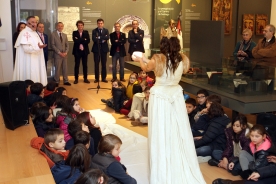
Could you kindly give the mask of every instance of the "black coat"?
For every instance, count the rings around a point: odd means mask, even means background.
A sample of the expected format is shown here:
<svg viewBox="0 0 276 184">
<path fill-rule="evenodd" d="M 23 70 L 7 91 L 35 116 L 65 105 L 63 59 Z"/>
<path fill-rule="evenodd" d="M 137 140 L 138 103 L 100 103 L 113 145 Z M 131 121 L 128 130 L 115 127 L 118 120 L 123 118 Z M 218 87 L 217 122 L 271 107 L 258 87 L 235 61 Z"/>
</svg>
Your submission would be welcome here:
<svg viewBox="0 0 276 184">
<path fill-rule="evenodd" d="M 274 163 L 272 163 L 267 166 L 256 169 L 256 170 L 260 175 L 260 179 L 270 177 L 276 176 L 276 164 Z"/>
<path fill-rule="evenodd" d="M 101 34 L 98 28 L 97 28 L 92 31 L 92 39 L 94 43 L 93 42 L 92 52 L 97 52 L 95 53 L 99 52 L 99 45 L 101 49 L 101 52 L 109 52 L 109 50 L 107 42 L 109 39 L 109 32 L 108 30 L 104 28 L 103 27 L 102 32 Z M 97 38 L 100 36 L 100 39 Z"/>
<path fill-rule="evenodd" d="M 145 51 L 143 43 L 144 33 L 144 31 L 138 28 L 138 30 L 136 34 L 135 34 L 133 30 L 130 30 L 128 34 L 129 49 L 128 52 L 131 56 L 134 51 L 139 51 L 144 53 Z"/>
<path fill-rule="evenodd" d="M 210 120 L 208 129 L 207 130 L 201 139 L 197 140 L 195 140 L 195 147 L 198 148 L 204 146 L 211 146 L 212 150 L 224 150 L 226 145 L 226 138 L 224 130 L 230 121 L 230 119 L 226 116 L 225 115 L 221 117 L 215 117 Z"/>
<path fill-rule="evenodd" d="M 125 89 L 119 88 L 112 88 L 112 92 L 113 100 L 114 108 L 115 112 L 120 112 L 120 110 L 123 106 L 124 101 L 127 100 Z"/>
<path fill-rule="evenodd" d="M 82 35 L 82 37 L 80 37 L 80 34 L 78 30 L 77 31 L 73 31 L 72 38 L 74 42 L 72 53 L 74 55 L 78 55 L 79 52 L 77 51 L 80 51 L 79 46 L 80 48 L 80 44 L 82 44 L 84 49 L 85 50 L 83 50 L 86 55 L 88 55 L 90 53 L 89 48 L 90 39 L 89 32 L 85 30 L 83 30 Z"/>
<path fill-rule="evenodd" d="M 249 169 L 253 172 L 257 170 L 259 168 L 265 167 L 266 166 L 270 164 L 267 159 L 267 156 L 272 155 L 276 156 L 276 148 L 272 142 L 271 143 L 271 147 L 267 150 L 260 150 L 256 152 L 253 154 L 254 160 L 249 163 Z M 252 155 L 252 152 L 251 153 Z"/>
<path fill-rule="evenodd" d="M 125 33 L 120 32 L 120 36 L 119 39 L 118 39 L 117 34 L 118 33 L 114 32 L 110 34 L 111 47 L 110 51 L 110 55 L 113 56 L 114 56 L 117 51 L 117 47 L 119 47 L 119 52 L 121 57 L 127 56 L 126 55 L 125 46 L 124 46 L 126 42 L 126 37 Z M 115 40 L 118 40 L 118 41 L 119 42 L 115 42 Z"/>
</svg>

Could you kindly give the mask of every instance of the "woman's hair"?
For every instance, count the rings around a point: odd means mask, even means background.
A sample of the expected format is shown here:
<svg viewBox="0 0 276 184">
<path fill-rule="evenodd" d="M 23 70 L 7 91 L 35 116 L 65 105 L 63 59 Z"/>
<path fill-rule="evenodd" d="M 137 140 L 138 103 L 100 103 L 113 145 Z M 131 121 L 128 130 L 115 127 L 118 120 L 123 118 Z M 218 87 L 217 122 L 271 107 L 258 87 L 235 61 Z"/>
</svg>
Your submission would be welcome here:
<svg viewBox="0 0 276 184">
<path fill-rule="evenodd" d="M 84 111 L 86 112 L 83 112 L 79 114 L 78 114 L 76 119 L 81 121 L 82 122 L 87 126 L 90 128 L 95 128 L 91 121 L 90 120 L 90 112 Z"/>
<path fill-rule="evenodd" d="M 128 83 L 127 86 L 131 85 L 130 84 L 130 79 L 132 75 L 134 75 L 137 81 L 138 75 L 136 72 L 134 72 L 130 74 L 129 77 Z"/>
<path fill-rule="evenodd" d="M 71 171 L 68 177 L 66 178 L 70 178 L 77 168 L 82 172 L 84 173 L 85 172 L 88 170 L 89 170 L 90 166 L 91 158 L 89 153 L 88 152 L 87 148 L 82 144 L 76 144 L 70 151 L 68 156 L 66 160 L 65 159 L 65 164 L 71 167 Z"/>
<path fill-rule="evenodd" d="M 107 153 L 111 152 L 114 148 L 117 143 L 122 144 L 122 143 L 121 139 L 117 136 L 112 134 L 108 134 L 104 136 L 103 136 L 100 141 L 98 147 L 98 151 L 100 154 Z"/>
<path fill-rule="evenodd" d="M 245 28 L 242 32 L 242 34 L 247 33 L 251 36 L 250 37 L 252 36 L 252 32 L 251 29 L 246 28 L 246 30 Z"/>
<path fill-rule="evenodd" d="M 41 122 L 45 122 L 46 120 L 50 115 L 49 111 L 50 109 L 50 107 L 46 106 L 42 106 L 38 108 L 37 108 L 35 116 L 33 123 L 35 124 Z"/>
<path fill-rule="evenodd" d="M 113 81 L 112 84 L 115 82 L 117 82 L 119 88 L 121 88 L 124 92 L 125 93 L 126 92 L 126 88 L 124 84 L 120 81 L 117 79 Z M 111 93 L 113 97 L 113 88 L 112 86 Z"/>
<path fill-rule="evenodd" d="M 27 25 L 23 22 L 19 22 L 16 29 L 19 34 L 20 30 L 20 27 L 22 24 Z"/>
<path fill-rule="evenodd" d="M 170 51 L 170 43 L 168 38 L 166 37 L 162 37 L 161 41 L 160 42 L 160 52 L 166 56 L 167 56 Z"/>
<path fill-rule="evenodd" d="M 238 121 L 239 121 L 241 129 L 243 130 L 247 128 L 248 127 L 247 124 L 247 120 L 246 116 L 242 115 L 244 114 L 240 114 L 233 120 L 232 125 L 233 128 L 235 122 Z M 240 142 L 239 141 L 239 137 L 241 134 L 242 133 L 238 134 L 236 134 L 233 130 L 233 141 L 236 143 Z"/>
<path fill-rule="evenodd" d="M 221 105 L 222 104 L 220 104 L 216 102 L 212 102 L 209 109 L 208 110 L 208 115 L 211 119 L 215 117 L 221 117 L 225 115 L 223 114 L 225 114 L 223 109 Z"/>
<path fill-rule="evenodd" d="M 68 115 L 75 114 L 77 115 L 78 114 L 74 109 L 73 107 L 76 101 L 78 101 L 78 98 L 68 98 L 65 103 L 63 107 L 62 108 L 62 112 L 64 112 L 68 114 Z"/>
<path fill-rule="evenodd" d="M 76 182 L 74 183 L 77 184 L 99 184 L 98 180 L 99 180 L 100 177 L 103 177 L 104 181 L 103 184 L 107 184 L 108 177 L 100 170 L 98 169 L 91 169 L 89 170 L 80 176 Z"/>
<path fill-rule="evenodd" d="M 179 64 L 179 62 L 183 61 L 182 60 L 182 57 L 179 52 L 180 52 L 181 49 L 179 39 L 176 37 L 171 37 L 170 40 L 170 47 L 169 58 L 171 62 L 171 66 L 167 60 L 167 68 L 166 72 L 168 69 L 173 71 L 173 74 L 177 68 Z"/>
<path fill-rule="evenodd" d="M 268 135 L 267 131 L 265 130 L 264 126 L 260 125 L 261 124 L 257 124 L 255 125 L 250 129 L 250 133 L 253 131 L 257 131 L 258 133 L 259 134 L 263 136 L 266 135 Z"/>
</svg>

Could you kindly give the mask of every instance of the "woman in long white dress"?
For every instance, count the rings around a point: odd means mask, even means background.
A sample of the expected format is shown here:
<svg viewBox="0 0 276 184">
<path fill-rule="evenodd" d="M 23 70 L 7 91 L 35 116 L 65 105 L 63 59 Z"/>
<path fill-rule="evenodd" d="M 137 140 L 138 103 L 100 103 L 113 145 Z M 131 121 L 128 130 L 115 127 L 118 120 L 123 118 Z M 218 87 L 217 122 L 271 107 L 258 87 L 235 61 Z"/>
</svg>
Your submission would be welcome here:
<svg viewBox="0 0 276 184">
<path fill-rule="evenodd" d="M 179 40 L 175 37 L 169 38 L 163 37 L 160 43 L 160 50 L 162 54 L 156 54 L 149 60 L 139 57 L 133 57 L 134 61 L 140 62 L 141 68 L 145 71 L 154 71 L 156 78 L 156 83 L 150 90 L 148 122 L 148 128 L 150 176 L 150 184 L 172 184 L 176 183 L 181 184 L 201 184 L 205 183 L 204 179 L 200 170 L 196 155 L 193 137 L 192 137 L 190 125 L 184 100 L 182 87 L 178 84 L 182 76 L 182 74 L 188 72 L 190 61 L 184 54 L 180 54 L 180 49 Z"/>
</svg>

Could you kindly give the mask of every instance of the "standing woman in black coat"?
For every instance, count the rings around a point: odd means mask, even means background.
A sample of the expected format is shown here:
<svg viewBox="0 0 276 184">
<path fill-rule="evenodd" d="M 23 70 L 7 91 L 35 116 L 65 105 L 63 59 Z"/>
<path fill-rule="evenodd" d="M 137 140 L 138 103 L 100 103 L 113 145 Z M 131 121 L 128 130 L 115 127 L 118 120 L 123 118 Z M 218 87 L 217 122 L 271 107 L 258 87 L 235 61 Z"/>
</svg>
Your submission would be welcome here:
<svg viewBox="0 0 276 184">
<path fill-rule="evenodd" d="M 226 137 L 224 131 L 227 125 L 230 121 L 230 119 L 226 116 L 222 107 L 219 103 L 213 102 L 212 103 L 208 102 L 206 105 L 207 107 L 210 106 L 208 111 L 208 115 L 210 119 L 208 128 L 204 135 L 201 137 L 197 137 L 195 141 L 195 144 L 197 156 L 212 156 L 213 159 L 220 160 L 226 144 Z"/>
</svg>

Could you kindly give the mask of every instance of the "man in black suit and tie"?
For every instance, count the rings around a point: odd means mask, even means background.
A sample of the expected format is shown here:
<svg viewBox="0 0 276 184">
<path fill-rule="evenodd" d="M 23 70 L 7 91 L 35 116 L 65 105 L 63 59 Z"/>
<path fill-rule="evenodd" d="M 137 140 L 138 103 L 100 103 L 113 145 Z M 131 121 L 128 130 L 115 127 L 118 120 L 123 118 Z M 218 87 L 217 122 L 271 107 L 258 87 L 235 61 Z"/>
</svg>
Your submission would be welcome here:
<svg viewBox="0 0 276 184">
<path fill-rule="evenodd" d="M 42 42 L 42 43 L 46 45 L 43 49 L 45 62 L 46 71 L 47 71 L 47 67 L 48 55 L 48 35 L 44 33 L 44 24 L 42 23 L 38 23 L 37 26 L 37 32 Z"/>
<path fill-rule="evenodd" d="M 87 57 L 90 52 L 89 49 L 88 45 L 90 42 L 90 37 L 88 31 L 84 30 L 83 31 L 84 26 L 84 22 L 80 20 L 78 21 L 77 21 L 76 25 L 78 29 L 77 31 L 73 31 L 72 37 L 73 37 L 74 44 L 72 54 L 73 54 L 75 58 L 75 62 L 74 73 L 75 79 L 74 84 L 76 84 L 78 83 L 78 79 L 79 71 L 80 60 L 82 60 L 83 72 L 84 83 L 90 83 L 88 79 L 87 78 Z"/>
<path fill-rule="evenodd" d="M 119 58 L 120 70 L 120 81 L 121 81 L 125 82 L 124 75 L 124 56 L 126 56 L 126 53 L 124 45 L 126 42 L 126 37 L 125 33 L 120 32 L 121 25 L 119 24 L 121 23 L 115 23 L 114 26 L 115 31 L 114 32 L 110 34 L 111 46 L 110 54 L 112 57 L 112 74 L 113 78 L 112 78 L 111 82 L 115 81 L 117 78 L 116 74 L 117 72 L 117 61 Z"/>
<path fill-rule="evenodd" d="M 144 53 L 145 52 L 143 42 L 144 35 L 144 31 L 139 28 L 139 24 L 137 20 L 133 20 L 132 23 L 132 25 L 133 29 L 129 31 L 128 36 L 128 42 L 130 43 L 128 52 L 130 55 L 131 56 L 134 51 L 139 51 Z"/>
<path fill-rule="evenodd" d="M 107 83 L 108 81 L 106 79 L 107 72 L 106 70 L 107 52 L 109 52 L 109 50 L 107 42 L 109 38 L 109 33 L 107 29 L 103 28 L 104 24 L 104 20 L 100 18 L 100 19 L 97 20 L 97 28 L 92 31 L 92 39 L 94 43 L 93 42 L 92 52 L 94 53 L 95 73 L 95 79 L 94 83 L 100 82 L 99 81 L 99 64 L 101 60 L 101 67 L 102 65 L 101 72 L 101 76 L 102 82 L 103 82 Z"/>
</svg>

